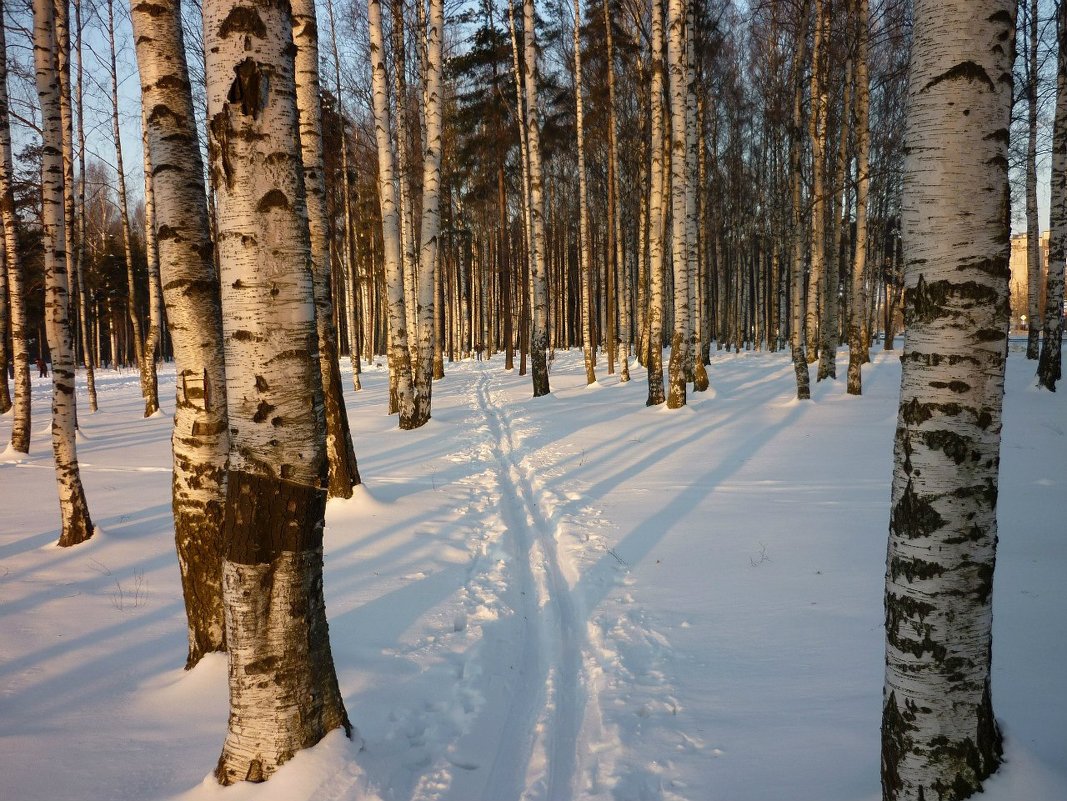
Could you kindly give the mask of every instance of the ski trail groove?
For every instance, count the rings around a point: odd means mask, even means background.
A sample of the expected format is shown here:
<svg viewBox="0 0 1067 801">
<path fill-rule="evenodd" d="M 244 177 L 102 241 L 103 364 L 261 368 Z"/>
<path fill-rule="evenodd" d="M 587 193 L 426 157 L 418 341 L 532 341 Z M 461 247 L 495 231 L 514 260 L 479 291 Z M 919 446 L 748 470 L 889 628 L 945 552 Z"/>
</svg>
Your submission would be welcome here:
<svg viewBox="0 0 1067 801">
<path fill-rule="evenodd" d="M 579 741 L 587 698 L 587 688 L 583 673 L 584 620 L 561 563 L 556 538 L 557 523 L 541 507 L 548 506 L 546 496 L 534 486 L 529 468 L 524 468 L 516 448 L 516 437 L 508 413 L 500 411 L 490 391 L 491 375 L 484 371 L 477 383 L 477 399 L 489 427 L 499 481 L 501 511 L 521 557 L 518 568 L 525 601 L 524 612 L 537 618 L 533 633 L 542 684 L 534 688 L 529 678 L 523 690 L 537 697 L 526 699 L 524 712 L 517 716 L 508 711 L 507 729 L 520 725 L 519 731 L 533 732 L 536 739 L 529 763 L 517 762 L 514 769 L 527 768 L 519 778 L 521 788 L 540 755 L 544 761 L 543 776 L 522 794 L 525 798 L 532 790 L 548 801 L 573 798 L 577 784 Z M 541 578 L 541 601 L 535 601 L 534 590 L 536 579 Z M 495 783 L 491 781 L 487 789 L 492 792 Z"/>
</svg>

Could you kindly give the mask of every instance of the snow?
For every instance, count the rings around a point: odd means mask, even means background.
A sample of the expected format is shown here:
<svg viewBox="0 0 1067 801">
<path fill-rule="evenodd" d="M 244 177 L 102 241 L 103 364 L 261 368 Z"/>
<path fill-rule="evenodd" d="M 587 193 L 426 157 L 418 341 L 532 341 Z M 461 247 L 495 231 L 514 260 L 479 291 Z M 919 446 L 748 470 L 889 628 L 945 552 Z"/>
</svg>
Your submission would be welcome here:
<svg viewBox="0 0 1067 801">
<path fill-rule="evenodd" d="M 892 443 L 901 366 L 895 354 L 878 352 L 864 374 L 864 397 L 846 397 L 843 380 L 814 384 L 811 404 L 794 401 L 792 365 L 781 353 L 712 353 L 710 392 L 690 395 L 686 410 L 646 409 L 644 371 L 635 363 L 630 384 L 619 384 L 600 361 L 596 388 L 586 389 L 580 352 L 557 353 L 552 396 L 532 400 L 528 377 L 503 371 L 503 359 L 455 364 L 434 388 L 434 419 L 425 428 L 403 433 L 384 412 L 385 370 L 364 367 L 362 392 L 346 395 L 364 487 L 327 508 L 325 589 L 339 683 L 363 746 L 336 733 L 291 761 L 266 784 L 220 788 L 211 777 L 227 722 L 226 658 L 215 654 L 185 673 L 185 626 L 170 514 L 169 442 L 174 370 L 160 370 L 163 415 L 144 420 L 136 372 L 98 372 L 99 413 L 83 417 L 79 457 L 98 537 L 74 549 L 56 548 L 58 517 L 47 422 L 49 383 L 34 378 L 34 438 L 30 456 L 0 455 L 0 797 L 14 801 L 161 799 L 242 801 L 356 799 L 449 801 L 711 799 L 726 801 L 866 801 L 877 799 L 883 646 L 882 599 Z M 1067 796 L 1067 691 L 1061 677 L 1067 653 L 1065 502 L 1067 400 L 1032 388 L 1033 367 L 1013 345 L 1008 370 L 1000 499 L 1000 549 L 996 575 L 993 702 L 1006 736 L 1006 763 L 982 796 L 991 801 L 1063 801 Z M 11 416 L 0 419 L 0 442 L 9 440 Z"/>
</svg>

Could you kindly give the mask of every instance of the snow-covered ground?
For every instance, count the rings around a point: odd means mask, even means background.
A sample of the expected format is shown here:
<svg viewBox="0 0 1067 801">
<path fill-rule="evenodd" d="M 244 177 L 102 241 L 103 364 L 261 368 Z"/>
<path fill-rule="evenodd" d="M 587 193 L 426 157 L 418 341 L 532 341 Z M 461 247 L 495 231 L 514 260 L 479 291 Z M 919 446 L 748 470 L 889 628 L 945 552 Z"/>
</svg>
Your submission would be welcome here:
<svg viewBox="0 0 1067 801">
<path fill-rule="evenodd" d="M 169 444 L 174 371 L 163 368 L 160 393 L 169 416 L 142 420 L 136 375 L 104 371 L 99 378 L 101 412 L 83 416 L 79 455 L 92 513 L 103 534 L 77 549 L 56 548 L 58 513 L 48 434 L 48 384 L 34 378 L 34 441 L 28 460 L 0 463 L 0 798 L 11 801 L 354 799 L 472 801 L 677 799 L 735 801 L 865 801 L 878 798 L 884 566 L 892 446 L 900 368 L 896 355 L 879 353 L 865 373 L 865 396 L 847 397 L 842 381 L 817 384 L 813 403 L 796 403 L 787 357 L 766 353 L 713 354 L 710 390 L 679 411 L 645 407 L 644 370 L 623 386 L 599 364 L 600 383 L 585 388 L 579 353 L 558 353 L 549 398 L 531 400 L 528 378 L 503 372 L 503 359 L 452 365 L 434 389 L 434 420 L 418 432 L 401 432 L 384 410 L 385 370 L 368 366 L 362 392 L 347 395 L 363 486 L 351 501 L 331 501 L 327 509 L 326 592 L 334 655 L 347 708 L 364 741 L 362 752 L 337 733 L 298 756 L 265 785 L 221 789 L 209 778 L 223 740 L 227 715 L 225 657 L 214 656 L 186 674 L 183 612 L 170 523 Z M 1000 494 L 1000 545 L 995 594 L 994 704 L 1006 736 L 1006 763 L 984 794 L 991 801 L 1067 800 L 1067 598 L 1067 398 L 1032 389 L 1033 368 L 1014 347 L 1009 361 Z M 0 443 L 9 439 L 10 417 L 0 418 Z"/>
</svg>

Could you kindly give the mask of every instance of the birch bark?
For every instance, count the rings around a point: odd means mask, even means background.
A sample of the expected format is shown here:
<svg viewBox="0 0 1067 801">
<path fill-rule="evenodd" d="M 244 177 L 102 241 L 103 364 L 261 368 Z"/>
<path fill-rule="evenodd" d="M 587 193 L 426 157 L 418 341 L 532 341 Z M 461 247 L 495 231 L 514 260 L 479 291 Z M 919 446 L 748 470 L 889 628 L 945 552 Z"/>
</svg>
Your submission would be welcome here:
<svg viewBox="0 0 1067 801">
<path fill-rule="evenodd" d="M 131 20 L 135 38 L 150 163 L 149 175 L 158 190 L 155 217 L 163 297 L 174 354 L 177 380 L 172 444 L 173 456 L 172 500 L 176 544 L 188 625 L 187 669 L 196 665 L 204 654 L 225 649 L 222 589 L 222 532 L 229 444 L 219 279 L 215 269 L 211 224 L 206 201 L 204 174 L 183 39 L 179 0 L 144 0 L 131 6 Z"/>
<path fill-rule="evenodd" d="M 1058 51 L 1056 104 L 1052 146 L 1052 164 L 1050 214 L 1051 227 L 1048 271 L 1046 287 L 1046 309 L 1043 322 L 1043 336 L 1037 373 L 1039 386 L 1055 392 L 1056 383 L 1061 377 L 1061 344 L 1063 332 L 1064 270 L 1067 254 L 1067 6 L 1061 3 L 1057 20 Z"/>
<path fill-rule="evenodd" d="M 685 46 L 685 0 L 668 0 L 668 22 L 667 55 L 671 104 L 671 182 L 672 260 L 674 284 L 674 325 L 671 354 L 668 368 L 669 382 L 667 406 L 673 409 L 686 405 L 686 365 L 688 360 L 690 316 L 687 214 L 687 151 L 686 120 L 687 92 Z"/>
<path fill-rule="evenodd" d="M 75 442 L 75 369 L 68 312 L 69 304 L 66 264 L 66 238 L 64 224 L 64 171 L 62 149 L 63 138 L 56 50 L 54 8 L 52 0 L 33 0 L 34 29 L 33 38 L 36 85 L 40 104 L 43 136 L 42 151 L 42 226 L 44 258 L 45 307 L 45 328 L 52 360 L 53 393 L 52 398 L 52 441 L 59 495 L 61 517 L 60 546 L 76 545 L 89 539 L 94 532 L 80 475 Z M 5 229 L 9 227 L 5 212 Z"/>
<path fill-rule="evenodd" d="M 440 226 L 439 204 L 441 175 L 443 102 L 441 81 L 444 23 L 443 0 L 430 0 L 429 23 L 424 81 L 426 144 L 423 166 L 422 191 L 422 219 L 420 229 L 419 273 L 417 283 L 417 309 L 418 335 L 415 374 L 416 405 L 415 426 L 422 425 L 430 419 L 434 344 L 434 279 L 438 250 L 438 234 Z"/>
<path fill-rule="evenodd" d="M 662 0 L 652 0 L 651 13 L 651 74 L 650 107 L 651 125 L 648 245 L 649 256 L 648 356 L 646 361 L 648 377 L 648 393 L 646 405 L 658 405 L 665 401 L 663 380 L 662 353 L 664 309 L 664 199 L 665 169 L 663 157 L 664 147 L 664 110 L 663 106 L 664 76 L 663 51 L 664 45 Z"/>
<path fill-rule="evenodd" d="M 1038 217 L 1037 188 L 1037 142 L 1039 79 L 1038 65 L 1039 21 L 1038 0 L 1030 0 L 1027 4 L 1027 64 L 1028 132 L 1026 162 L 1026 217 L 1027 239 L 1027 287 L 1028 329 L 1026 357 L 1035 360 L 1039 358 L 1039 332 L 1041 328 L 1040 291 L 1041 272 L 1040 229 Z"/>
<path fill-rule="evenodd" d="M 868 359 L 867 345 L 869 338 L 865 331 L 867 302 L 866 267 L 870 137 L 869 126 L 869 86 L 868 65 L 869 9 L 868 0 L 855 0 L 855 7 L 857 34 L 855 74 L 856 186 L 855 256 L 852 269 L 848 331 L 849 345 L 849 362 L 847 378 L 847 393 L 857 395 L 862 394 L 862 366 Z"/>
<path fill-rule="evenodd" d="M 395 396 L 402 430 L 415 427 L 415 410 L 408 339 L 400 232 L 400 223 L 396 189 L 395 158 L 390 130 L 390 116 L 384 55 L 381 6 L 380 0 L 368 0 L 368 14 L 372 76 L 373 107 L 378 159 L 378 181 L 381 210 L 389 328 L 389 356 L 396 385 Z"/>
<path fill-rule="evenodd" d="M 595 345 L 592 340 L 591 322 L 592 306 L 592 261 L 589 225 L 589 212 L 584 140 L 584 117 L 582 79 L 581 39 L 580 35 L 581 21 L 580 0 L 574 0 L 573 48 L 574 52 L 574 80 L 576 115 L 577 159 L 579 194 L 579 256 L 581 280 L 581 324 L 584 360 L 587 384 L 595 383 Z"/>
<path fill-rule="evenodd" d="M 529 151 L 530 208 L 532 240 L 529 259 L 530 279 L 531 333 L 530 342 L 531 370 L 534 398 L 550 393 L 547 357 L 548 337 L 548 306 L 547 251 L 545 234 L 542 165 L 540 142 L 540 112 L 538 102 L 537 69 L 537 46 L 536 42 L 534 0 L 524 0 L 524 54 L 526 101 L 525 118 Z"/>
<path fill-rule="evenodd" d="M 209 0 L 204 7 L 210 164 L 216 180 L 228 420 L 231 436 L 224 524 L 222 581 L 230 671 L 230 726 L 215 774 L 221 783 L 265 780 L 300 749 L 312 746 L 334 728 L 351 729 L 338 688 L 330 646 L 322 583 L 322 544 L 328 473 L 311 260 L 295 88 L 291 15 L 288 4 L 265 4 L 234 0 Z"/>
<path fill-rule="evenodd" d="M 143 352 L 144 364 L 140 367 L 145 379 L 145 416 L 151 416 L 159 411 L 158 386 L 156 367 L 156 350 L 160 341 L 162 326 L 162 316 L 160 288 L 160 267 L 155 226 L 155 192 L 150 157 L 150 145 L 147 134 L 147 121 L 145 109 L 142 102 L 142 143 L 144 170 L 144 204 L 145 226 L 144 236 L 148 279 L 149 323 L 146 335 Z"/>
<path fill-rule="evenodd" d="M 902 218 L 904 240 L 906 329 L 892 491 L 886 578 L 886 667 L 882 729 L 882 784 L 884 800 L 961 799 L 976 793 L 1001 760 L 1001 739 L 990 700 L 992 596 L 997 531 L 996 504 L 1008 321 L 1009 237 L 1008 144 L 1012 91 L 1012 43 L 1015 33 L 1015 0 L 921 0 L 915 4 L 915 32 L 910 69 Z"/>
<path fill-rule="evenodd" d="M 293 18 L 293 41 L 296 48 L 295 59 L 296 95 L 300 118 L 300 139 L 309 224 L 317 332 L 319 343 L 319 365 L 322 378 L 326 429 L 326 448 L 329 476 L 329 496 L 348 498 L 360 480 L 341 384 L 330 273 L 331 257 L 328 229 L 322 138 L 322 116 L 319 65 L 318 27 L 314 0 L 293 0 L 291 5 Z"/>
</svg>

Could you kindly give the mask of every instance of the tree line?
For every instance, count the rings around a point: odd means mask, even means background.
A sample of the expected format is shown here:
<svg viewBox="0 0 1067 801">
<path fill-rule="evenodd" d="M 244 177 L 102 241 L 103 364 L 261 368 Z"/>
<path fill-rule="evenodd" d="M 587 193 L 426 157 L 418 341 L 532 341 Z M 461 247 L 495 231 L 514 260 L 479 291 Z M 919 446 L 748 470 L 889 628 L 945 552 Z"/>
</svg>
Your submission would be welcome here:
<svg viewBox="0 0 1067 801">
<path fill-rule="evenodd" d="M 404 430 L 430 420 L 433 383 L 454 359 L 503 357 L 503 368 L 529 373 L 534 397 L 550 393 L 550 362 L 556 349 L 581 348 L 589 384 L 602 369 L 626 382 L 634 359 L 647 371 L 647 404 L 678 408 L 709 385 L 710 349 L 789 351 L 799 400 L 810 399 L 810 379 L 834 380 L 837 348 L 848 346 L 847 393 L 862 394 L 862 369 L 876 340 L 887 350 L 906 323 L 886 593 L 887 666 L 882 765 L 884 798 L 966 798 L 997 767 L 1001 745 L 988 691 L 990 601 L 996 534 L 995 501 L 1008 310 L 1009 168 L 1023 165 L 1030 250 L 1029 349 L 1041 386 L 1053 391 L 1060 374 L 1067 198 L 1065 9 L 1028 0 L 782 0 L 754 5 L 717 0 L 597 0 L 563 4 L 486 0 L 446 12 L 443 0 L 345 3 L 133 0 L 127 10 L 108 0 L 37 0 L 3 10 L 22 52 L 0 37 L 0 192 L 6 269 L 0 282 L 0 407 L 13 406 L 12 450 L 28 453 L 30 353 L 51 359 L 53 381 L 52 438 L 61 508 L 60 545 L 77 545 L 94 533 L 76 455 L 76 369 L 85 370 L 89 412 L 98 408 L 93 373 L 107 364 L 137 366 L 147 416 L 159 411 L 156 360 L 172 357 L 176 368 L 173 500 L 176 542 L 189 623 L 188 668 L 212 650 L 230 653 L 231 719 L 216 775 L 222 783 L 264 780 L 292 754 L 349 722 L 334 675 L 322 594 L 322 534 L 326 497 L 349 497 L 360 478 L 344 404 L 340 358 L 350 357 L 355 391 L 363 364 L 382 357 L 389 367 L 388 406 Z M 140 86 L 144 186 L 131 201 L 121 143 L 120 16 L 128 12 Z M 1040 97 L 1053 97 L 1051 253 L 1040 310 L 1036 191 Z M 109 112 L 114 169 L 87 156 L 85 61 L 104 67 L 89 83 Z M 14 109 L 7 92 L 33 76 L 32 104 Z M 1039 58 L 1056 65 L 1052 90 Z"/>
</svg>

